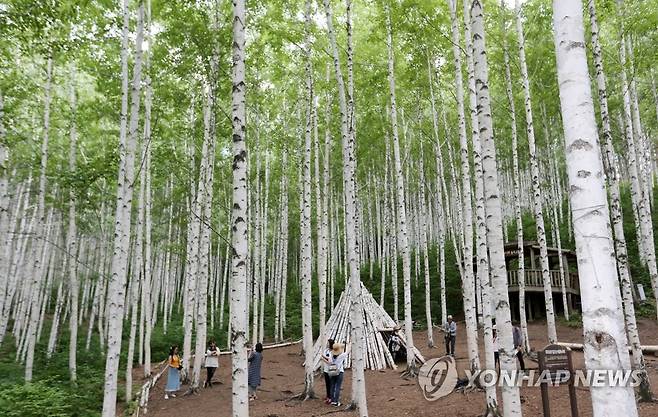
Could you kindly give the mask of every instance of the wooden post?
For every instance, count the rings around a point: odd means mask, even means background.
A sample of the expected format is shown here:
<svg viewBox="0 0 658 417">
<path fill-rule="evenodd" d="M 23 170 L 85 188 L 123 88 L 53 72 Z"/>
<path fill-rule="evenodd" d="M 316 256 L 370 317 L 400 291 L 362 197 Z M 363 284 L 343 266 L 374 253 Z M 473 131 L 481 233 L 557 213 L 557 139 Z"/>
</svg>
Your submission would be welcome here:
<svg viewBox="0 0 658 417">
<path fill-rule="evenodd" d="M 550 407 L 547 384 L 543 381 L 540 385 L 542 402 L 543 412 L 544 417 L 550 417 Z M 541 373 L 545 368 L 545 354 L 543 350 L 539 352 L 539 367 Z"/>
<path fill-rule="evenodd" d="M 567 349 L 567 354 L 568 366 L 571 373 L 568 387 L 569 391 L 570 402 L 571 412 L 572 417 L 577 417 L 579 416 L 575 386 L 574 384 L 575 378 L 573 374 L 573 369 L 572 353 L 570 349 Z"/>
</svg>

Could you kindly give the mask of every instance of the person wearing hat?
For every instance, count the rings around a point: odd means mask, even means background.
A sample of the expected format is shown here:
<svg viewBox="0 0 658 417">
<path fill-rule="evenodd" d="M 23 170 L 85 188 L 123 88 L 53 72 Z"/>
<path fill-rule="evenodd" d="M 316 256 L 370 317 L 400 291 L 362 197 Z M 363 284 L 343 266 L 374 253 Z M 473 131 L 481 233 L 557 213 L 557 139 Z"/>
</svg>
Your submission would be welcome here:
<svg viewBox="0 0 658 417">
<path fill-rule="evenodd" d="M 452 315 L 447 315 L 447 321 L 444 326 L 445 335 L 446 355 L 450 355 L 454 357 L 455 351 L 455 347 L 457 326 L 455 321 L 453 319 Z"/>
<path fill-rule="evenodd" d="M 334 339 L 328 339 L 327 347 L 324 351 L 321 357 L 323 364 L 323 374 L 325 382 L 326 392 L 325 403 L 330 405 L 331 401 L 331 378 L 329 372 L 331 367 L 332 349 L 333 351 Z"/>
<path fill-rule="evenodd" d="M 339 400 L 343 380 L 345 364 L 348 355 L 345 351 L 343 343 L 334 342 L 331 352 L 330 364 L 328 370 L 331 382 L 331 405 L 337 407 L 342 405 Z"/>
</svg>

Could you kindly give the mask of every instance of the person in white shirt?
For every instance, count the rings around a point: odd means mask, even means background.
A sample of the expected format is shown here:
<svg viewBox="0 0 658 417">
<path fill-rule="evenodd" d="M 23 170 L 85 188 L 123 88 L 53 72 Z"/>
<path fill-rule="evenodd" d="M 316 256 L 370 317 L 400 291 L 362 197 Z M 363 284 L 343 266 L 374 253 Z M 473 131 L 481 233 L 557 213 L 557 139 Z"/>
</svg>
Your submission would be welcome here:
<svg viewBox="0 0 658 417">
<path fill-rule="evenodd" d="M 331 378 L 329 375 L 329 368 L 331 364 L 332 351 L 334 343 L 334 339 L 328 339 L 327 347 L 324 351 L 321 357 L 323 364 L 323 373 L 325 382 L 326 392 L 325 403 L 330 405 L 331 401 Z"/>
<path fill-rule="evenodd" d="M 344 350 L 344 345 L 340 343 L 334 343 L 331 353 L 331 360 L 330 367 L 327 369 L 331 379 L 331 405 L 337 407 L 342 405 L 339 400 L 343 380 L 345 364 L 348 355 Z"/>
<path fill-rule="evenodd" d="M 206 352 L 204 365 L 205 365 L 207 372 L 207 377 L 203 387 L 212 387 L 212 379 L 215 372 L 219 365 L 219 354 L 220 352 L 216 345 L 215 341 L 211 340 L 209 343 L 208 349 Z"/>
</svg>

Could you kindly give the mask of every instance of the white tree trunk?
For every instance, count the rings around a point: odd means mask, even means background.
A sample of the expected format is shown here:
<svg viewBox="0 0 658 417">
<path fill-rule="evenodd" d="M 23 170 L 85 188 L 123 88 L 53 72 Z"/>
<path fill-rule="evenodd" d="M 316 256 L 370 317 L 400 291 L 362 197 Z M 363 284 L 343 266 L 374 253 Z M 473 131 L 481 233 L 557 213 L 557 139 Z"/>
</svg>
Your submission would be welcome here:
<svg viewBox="0 0 658 417">
<path fill-rule="evenodd" d="M 354 138 L 353 130 L 354 121 L 350 119 L 350 111 L 348 107 L 344 81 L 340 65 L 340 60 L 335 31 L 333 27 L 333 19 L 329 0 L 324 0 L 324 5 L 328 31 L 334 65 L 334 70 L 338 88 L 339 106 L 341 117 L 341 130 L 343 165 L 342 169 L 343 179 L 343 192 L 345 204 L 346 242 L 346 257 L 348 261 L 351 292 L 351 300 L 350 310 L 352 325 L 352 350 L 351 355 L 352 365 L 353 391 L 352 406 L 358 407 L 359 415 L 363 417 L 368 415 L 366 398 L 363 351 L 363 342 L 364 336 L 362 307 L 361 302 L 361 289 L 359 259 L 359 251 L 357 237 L 357 210 L 356 203 L 355 170 L 352 151 Z M 348 13 L 348 26 L 350 21 Z"/>
<path fill-rule="evenodd" d="M 71 381 L 75 382 L 77 378 L 76 371 L 77 370 L 76 361 L 78 333 L 78 300 L 79 286 L 77 270 L 78 264 L 77 252 L 78 248 L 77 239 L 76 210 L 76 193 L 72 187 L 69 191 L 69 198 L 68 229 L 66 239 L 68 262 L 69 290 L 70 294 L 70 309 L 69 328 L 70 332 L 69 351 L 69 371 Z M 69 156 L 69 171 L 72 176 L 76 175 L 77 130 L 77 123 L 76 116 L 77 108 L 75 74 L 74 68 L 71 72 L 70 103 L 71 109 L 70 143 Z"/>
<path fill-rule="evenodd" d="M 531 96 L 524 44 L 524 39 L 520 1 L 516 0 L 516 25 L 519 53 L 519 64 L 523 81 L 525 116 L 526 114 L 526 127 L 530 156 L 530 166 L 532 181 L 534 212 L 538 241 L 540 249 L 540 261 L 544 292 L 548 338 L 549 343 L 557 343 L 557 332 L 555 322 L 551 281 L 548 258 L 546 236 L 542 205 L 542 192 L 540 186 L 540 176 L 535 139 Z"/>
<path fill-rule="evenodd" d="M 211 237 L 211 214 L 213 195 L 213 172 L 215 157 L 215 140 L 212 125 L 213 119 L 211 115 L 213 99 L 210 92 L 206 91 L 204 98 L 203 120 L 204 124 L 204 135 L 203 154 L 201 162 L 201 173 L 199 179 L 199 193 L 203 195 L 201 210 L 198 214 L 202 219 L 200 226 L 201 236 L 199 250 L 199 269 L 197 286 L 198 304 L 196 319 L 196 340 L 193 374 L 190 390 L 195 390 L 199 388 L 202 364 L 205 357 L 207 329 L 207 309 L 209 272 L 210 270 L 209 261 Z"/>
<path fill-rule="evenodd" d="M 478 336 L 475 297 L 475 280 L 473 268 L 473 221 L 469 154 L 464 107 L 464 98 L 460 41 L 459 26 L 457 18 L 457 0 L 449 0 L 452 32 L 453 58 L 455 69 L 455 82 L 458 116 L 458 125 L 460 146 L 462 191 L 463 238 L 462 257 L 463 269 L 462 280 L 463 300 L 465 319 L 465 327 L 469 364 L 469 368 L 474 372 L 480 369 L 480 364 L 478 348 Z"/>
<path fill-rule="evenodd" d="M 247 354 L 245 346 L 248 323 L 247 298 L 247 260 L 249 244 L 247 230 L 247 154 L 245 136 L 246 113 L 245 102 L 245 0 L 233 0 L 232 87 L 233 186 L 232 211 L 232 248 L 231 323 L 232 371 L 232 416 L 237 417 L 245 417 L 249 416 L 247 381 Z"/>
<path fill-rule="evenodd" d="M 29 383 L 32 379 L 34 355 L 37 339 L 37 330 L 40 311 L 39 298 L 43 273 L 42 253 L 46 251 L 44 236 L 44 225 L 46 221 L 45 212 L 46 172 L 48 156 L 50 121 L 50 110 L 52 83 L 53 59 L 50 55 L 47 59 L 47 76 L 45 88 L 44 107 L 44 127 L 41 148 L 41 155 L 39 185 L 37 209 L 37 224 L 35 236 L 32 245 L 32 268 L 30 282 L 30 294 L 25 294 L 31 298 L 24 303 L 30 306 L 28 312 L 29 320 L 27 324 L 27 357 L 25 365 L 25 381 Z"/>
<path fill-rule="evenodd" d="M 404 179 L 402 168 L 398 130 L 397 110 L 395 88 L 394 63 L 394 57 L 392 41 L 392 32 L 390 10 L 386 5 L 387 42 L 388 58 L 388 70 L 391 122 L 393 141 L 393 148 L 397 195 L 397 239 L 402 257 L 403 267 L 405 334 L 407 352 L 413 352 L 414 347 L 413 338 L 413 326 L 411 314 L 411 270 L 408 237 L 406 209 L 404 187 Z M 414 377 L 417 373 L 415 355 L 408 353 L 407 358 L 407 376 Z"/>
<path fill-rule="evenodd" d="M 423 255 L 423 266 L 425 290 L 425 309 L 427 330 L 428 344 L 429 347 L 434 347 L 433 330 L 431 308 L 430 277 L 428 246 L 428 241 L 429 237 L 427 231 L 428 227 L 427 218 L 425 192 L 425 178 L 422 145 L 421 143 L 419 162 L 420 211 L 421 223 L 421 243 Z"/>
<path fill-rule="evenodd" d="M 581 293 L 583 322 L 585 363 L 587 369 L 606 369 L 615 370 L 630 369 L 630 364 L 621 306 L 619 300 L 619 291 L 603 172 L 587 62 L 581 2 L 569 0 L 553 0 L 553 19 L 561 109 L 564 128 L 567 169 L 573 218 Z M 602 387 L 590 388 L 592 399 L 593 414 L 597 416 L 638 416 L 634 392 L 630 387 Z"/>
<path fill-rule="evenodd" d="M 143 26 L 143 5 L 139 6 L 133 80 L 131 96 L 130 121 L 127 133 L 128 85 L 128 23 L 129 19 L 128 0 L 123 1 L 123 27 L 121 57 L 122 67 L 122 100 L 119 153 L 120 159 L 117 186 L 117 201 L 115 217 L 114 245 L 111 266 L 111 275 L 108 287 L 108 333 L 102 417 L 115 417 L 116 411 L 117 381 L 122 335 L 124 312 L 125 282 L 127 276 L 128 254 L 130 240 L 132 196 L 133 192 L 135 152 L 138 128 L 141 79 L 141 65 Z"/>
<path fill-rule="evenodd" d="M 300 232 L 301 258 L 301 272 L 302 304 L 301 308 L 302 317 L 303 345 L 305 356 L 305 384 L 302 396 L 306 399 L 315 397 L 313 387 L 314 379 L 313 375 L 315 362 L 314 358 L 313 343 L 312 316 L 312 258 L 311 237 L 312 233 L 311 216 L 311 158 L 313 99 L 313 85 L 311 61 L 311 36 L 310 32 L 311 16 L 311 0 L 305 0 L 305 62 L 306 84 L 305 88 L 306 100 L 306 120 L 303 150 L 302 175 L 302 198 L 300 202 L 301 214 Z"/>
<path fill-rule="evenodd" d="M 632 288 L 625 235 L 623 225 L 623 214 L 621 206 L 619 175 L 613 147 L 611 126 L 607 95 L 606 79 L 603 64 L 603 59 L 599 37 L 596 9 L 594 0 L 589 0 L 588 5 L 590 16 L 590 21 L 593 56 L 595 64 L 599 103 L 601 115 L 603 138 L 605 142 L 599 146 L 605 146 L 603 160 L 609 187 L 611 220 L 613 225 L 616 260 L 621 284 L 626 328 L 629 339 L 632 355 L 633 368 L 640 371 L 641 384 L 638 388 L 638 394 L 642 400 L 647 401 L 653 397 L 649 380 L 646 370 L 638 332 L 633 301 Z"/>
<path fill-rule="evenodd" d="M 3 313 L 6 305 L 11 302 L 8 295 L 11 290 L 9 287 L 9 270 L 11 258 L 12 238 L 10 234 L 10 211 L 9 180 L 9 149 L 6 137 L 6 130 L 4 124 L 4 102 L 2 90 L 0 88 L 0 346 L 4 337 L 4 329 L 6 329 L 6 324 Z M 20 196 L 16 205 L 20 209 Z"/>
<path fill-rule="evenodd" d="M 496 322 L 499 338 L 500 367 L 502 371 L 510 372 L 516 369 L 516 360 L 513 348 L 513 340 L 507 281 L 507 274 L 504 256 L 504 249 L 502 227 L 502 214 L 496 155 L 496 149 L 494 141 L 488 78 L 488 66 L 486 53 L 483 8 L 480 0 L 473 0 L 471 4 L 471 26 L 473 37 L 473 47 L 475 82 L 478 105 L 478 120 L 482 150 L 482 164 L 484 179 L 484 192 L 486 201 L 487 229 L 487 244 L 489 248 L 493 292 L 492 293 L 492 303 L 495 307 Z M 501 388 L 504 417 L 521 416 L 521 407 L 518 387 L 505 385 Z"/>
<path fill-rule="evenodd" d="M 649 271 L 654 297 L 658 292 L 658 267 L 656 263 L 656 259 L 650 208 L 647 195 L 644 191 L 641 164 L 641 151 L 638 146 L 642 135 L 638 111 L 634 99 L 633 77 L 629 83 L 626 68 L 627 59 L 626 52 L 627 40 L 623 33 L 624 25 L 622 20 L 621 25 L 621 33 L 620 62 L 622 66 L 621 75 L 621 83 L 623 90 L 623 97 L 626 128 L 626 137 L 628 169 L 630 178 L 631 192 L 635 216 L 636 227 L 638 231 L 638 243 L 641 260 L 645 263 Z M 619 9 L 623 9 L 623 1 L 618 0 Z"/>
<path fill-rule="evenodd" d="M 503 52 L 505 68 L 506 90 L 508 100 L 510 108 L 512 139 L 513 186 L 514 190 L 513 195 L 515 220 L 516 226 L 518 259 L 517 276 L 520 326 L 522 331 L 525 349 L 529 352 L 529 343 L 525 299 L 525 272 L 524 237 L 521 202 L 521 175 L 519 167 L 518 146 L 518 138 L 514 97 L 512 87 L 512 83 L 506 35 L 503 39 Z M 503 31 L 507 31 L 507 26 L 505 18 L 503 13 Z M 506 7 L 505 5 L 501 3 L 502 7 Z"/>
</svg>

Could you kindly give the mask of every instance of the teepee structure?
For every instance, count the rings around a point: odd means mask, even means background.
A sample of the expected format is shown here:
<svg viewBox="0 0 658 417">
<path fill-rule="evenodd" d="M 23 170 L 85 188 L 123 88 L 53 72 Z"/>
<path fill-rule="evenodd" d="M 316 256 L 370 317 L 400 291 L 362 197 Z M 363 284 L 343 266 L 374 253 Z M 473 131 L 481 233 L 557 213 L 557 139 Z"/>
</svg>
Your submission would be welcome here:
<svg viewBox="0 0 658 417">
<path fill-rule="evenodd" d="M 407 352 L 407 345 L 404 333 L 396 323 L 389 315 L 374 299 L 362 283 L 362 300 L 366 346 L 364 348 L 365 368 L 373 370 L 378 370 L 387 368 L 398 369 L 387 345 L 389 339 L 394 333 L 399 337 L 403 350 Z M 325 333 L 319 336 L 313 347 L 314 357 L 314 369 L 321 367 L 321 356 L 329 339 L 346 344 L 346 352 L 350 354 L 351 348 L 350 299 L 351 293 L 349 285 L 341 295 L 339 300 L 326 324 Z M 421 365 L 425 360 L 419 351 L 414 347 L 410 353 L 414 355 L 416 361 Z M 351 367 L 351 355 L 347 361 L 346 367 Z"/>
</svg>

